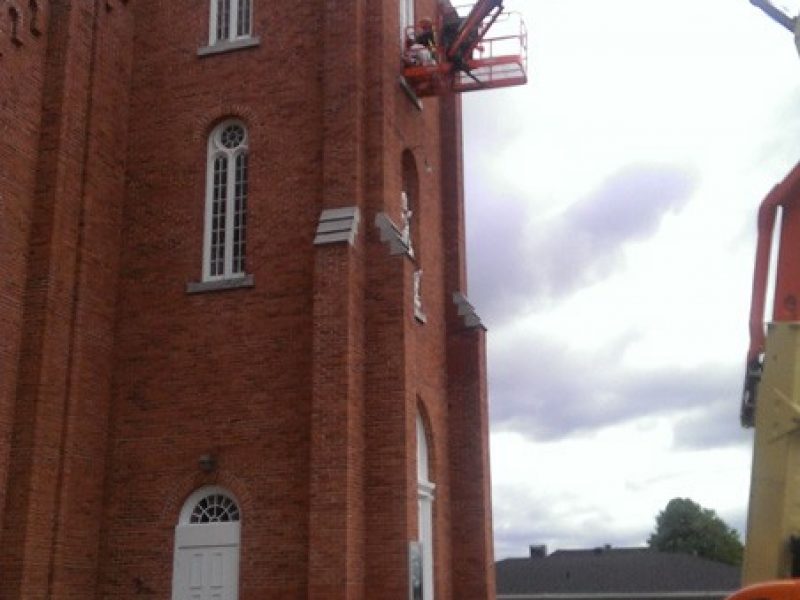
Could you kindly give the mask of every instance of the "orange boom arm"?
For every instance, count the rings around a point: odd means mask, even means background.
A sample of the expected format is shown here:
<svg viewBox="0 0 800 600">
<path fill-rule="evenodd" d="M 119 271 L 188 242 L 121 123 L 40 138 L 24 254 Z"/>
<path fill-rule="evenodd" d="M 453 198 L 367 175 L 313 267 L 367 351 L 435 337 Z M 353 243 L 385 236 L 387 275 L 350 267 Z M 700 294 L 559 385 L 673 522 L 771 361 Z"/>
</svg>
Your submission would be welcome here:
<svg viewBox="0 0 800 600">
<path fill-rule="evenodd" d="M 764 317 L 770 267 L 770 255 L 778 209 L 782 208 L 782 219 L 779 237 L 780 243 L 777 265 L 772 320 L 784 322 L 800 320 L 800 164 L 798 164 L 785 179 L 771 190 L 762 203 L 758 215 L 758 234 L 749 323 L 750 341 L 747 354 L 747 364 L 741 416 L 743 426 L 753 426 L 753 416 L 758 382 L 760 378 L 765 341 L 765 328 Z"/>
</svg>

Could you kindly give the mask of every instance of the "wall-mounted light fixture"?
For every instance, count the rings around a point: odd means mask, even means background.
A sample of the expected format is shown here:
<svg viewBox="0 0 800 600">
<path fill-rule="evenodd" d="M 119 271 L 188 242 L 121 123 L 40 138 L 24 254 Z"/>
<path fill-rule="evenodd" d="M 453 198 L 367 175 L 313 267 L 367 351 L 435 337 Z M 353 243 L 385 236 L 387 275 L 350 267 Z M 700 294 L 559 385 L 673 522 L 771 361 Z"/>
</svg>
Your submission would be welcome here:
<svg viewBox="0 0 800 600">
<path fill-rule="evenodd" d="M 208 453 L 200 456 L 198 463 L 200 468 L 203 472 L 208 473 L 212 472 L 216 467 L 216 459 L 212 454 Z"/>
</svg>

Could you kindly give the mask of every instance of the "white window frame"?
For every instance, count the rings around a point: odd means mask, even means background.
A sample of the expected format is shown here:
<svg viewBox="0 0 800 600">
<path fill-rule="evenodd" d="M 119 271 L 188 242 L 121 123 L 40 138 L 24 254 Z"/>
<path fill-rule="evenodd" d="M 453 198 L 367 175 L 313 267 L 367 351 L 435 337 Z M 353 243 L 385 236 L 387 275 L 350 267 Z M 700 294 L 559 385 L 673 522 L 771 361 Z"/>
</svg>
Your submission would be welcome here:
<svg viewBox="0 0 800 600">
<path fill-rule="evenodd" d="M 425 426 L 421 417 L 418 413 L 416 419 L 417 455 L 417 487 L 418 509 L 418 539 L 422 549 L 423 600 L 434 600 L 434 544 L 433 505 L 435 494 L 435 484 L 430 481 L 429 464 L 429 452 Z"/>
<path fill-rule="evenodd" d="M 217 33 L 219 16 L 218 11 L 221 0 L 210 0 L 209 23 L 209 45 L 213 45 L 219 43 L 232 42 L 238 40 L 248 39 L 252 37 L 253 19 L 253 4 L 254 0 L 229 0 L 229 15 L 228 30 L 224 37 L 219 37 Z M 240 6 L 246 11 L 243 16 L 242 20 L 246 19 L 246 31 L 240 34 L 238 33 L 240 21 Z"/>
<path fill-rule="evenodd" d="M 406 36 L 408 28 L 415 26 L 415 0 L 399 0 L 399 11 L 400 33 L 400 38 L 404 48 L 405 48 Z"/>
<path fill-rule="evenodd" d="M 236 173 L 236 159 L 242 155 L 249 156 L 248 148 L 249 134 L 246 126 L 238 119 L 228 119 L 217 125 L 209 136 L 208 141 L 204 231 L 202 281 L 214 281 L 243 278 L 246 273 L 245 268 L 234 270 L 233 252 Z M 211 264 L 212 232 L 213 224 L 215 161 L 221 157 L 227 158 L 227 173 L 225 197 L 225 222 L 223 252 L 223 269 L 221 273 L 212 273 Z M 221 134 L 230 125 L 239 125 L 244 131 L 244 138 L 241 144 L 233 149 L 225 148 L 221 142 Z M 245 266 L 247 257 L 245 240 L 245 254 L 241 261 Z M 246 223 L 242 228 L 246 239 Z M 245 179 L 246 185 L 250 175 Z"/>
</svg>

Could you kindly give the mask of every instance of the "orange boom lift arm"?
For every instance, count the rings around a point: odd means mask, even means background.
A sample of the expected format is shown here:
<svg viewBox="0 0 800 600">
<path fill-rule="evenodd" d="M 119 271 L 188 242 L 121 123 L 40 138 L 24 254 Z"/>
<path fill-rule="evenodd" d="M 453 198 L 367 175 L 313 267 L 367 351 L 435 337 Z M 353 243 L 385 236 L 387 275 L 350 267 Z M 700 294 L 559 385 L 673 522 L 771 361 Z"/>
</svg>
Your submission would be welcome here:
<svg viewBox="0 0 800 600">
<path fill-rule="evenodd" d="M 775 580 L 800 577 L 800 442 L 800 163 L 763 200 L 758 213 L 758 234 L 749 321 L 750 340 L 747 353 L 745 381 L 741 407 L 741 420 L 744 427 L 754 427 L 752 469 L 742 578 L 746 585 L 769 582 L 738 593 L 731 600 L 800 598 L 797 582 L 780 583 Z M 774 286 L 774 297 L 770 324 L 764 324 L 768 287 Z M 778 235 L 777 261 L 771 266 L 774 239 Z M 769 281 L 774 272 L 774 282 Z"/>
<path fill-rule="evenodd" d="M 757 228 L 758 233 L 749 320 L 749 342 L 740 417 L 743 427 L 754 427 L 752 466 L 742 578 L 745 588 L 729 596 L 727 600 L 800 600 L 800 163 L 766 195 L 758 211 Z M 800 17 L 792 16 L 769 0 L 749 0 L 773 20 L 795 34 L 795 42 L 800 52 Z M 767 294 L 771 283 L 775 287 L 771 322 L 765 325 Z M 776 265 L 771 264 L 776 229 L 779 229 Z M 774 282 L 769 281 L 774 271 Z"/>
<path fill-rule="evenodd" d="M 484 37 L 491 26 L 497 19 L 503 9 L 503 0 L 479 0 L 474 6 L 459 28 L 454 39 L 445 50 L 445 54 L 451 62 L 460 61 L 466 62 L 467 58 Z"/>
<path fill-rule="evenodd" d="M 747 354 L 745 383 L 742 399 L 741 419 L 743 427 L 751 427 L 754 423 L 754 413 L 758 386 L 763 368 L 766 333 L 764 314 L 770 269 L 770 255 L 773 242 L 773 236 L 779 208 L 783 209 L 782 216 L 773 308 L 773 320 L 777 322 L 800 321 L 800 251 L 800 189 L 800 164 L 798 164 L 785 179 L 773 188 L 762 202 L 758 214 L 758 233 L 749 322 L 750 341 Z"/>
</svg>

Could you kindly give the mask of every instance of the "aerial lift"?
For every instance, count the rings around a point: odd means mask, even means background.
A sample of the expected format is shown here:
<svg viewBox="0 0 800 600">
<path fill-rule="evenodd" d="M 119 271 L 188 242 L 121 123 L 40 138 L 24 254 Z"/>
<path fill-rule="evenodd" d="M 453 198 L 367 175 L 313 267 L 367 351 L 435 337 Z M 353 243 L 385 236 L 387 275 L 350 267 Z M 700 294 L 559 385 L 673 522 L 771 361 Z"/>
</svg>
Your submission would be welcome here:
<svg viewBox="0 0 800 600">
<path fill-rule="evenodd" d="M 431 96 L 521 85 L 527 83 L 527 33 L 523 19 L 518 13 L 507 11 L 503 5 L 503 0 L 478 0 L 473 5 L 453 6 L 445 2 L 439 2 L 439 11 L 434 24 L 432 51 L 429 59 L 416 61 L 406 64 L 403 71 L 403 83 L 419 98 Z M 412 25 L 406 33 L 407 39 L 413 43 L 417 31 Z"/>
<path fill-rule="evenodd" d="M 749 326 L 750 340 L 747 356 L 745 381 L 741 407 L 741 422 L 744 427 L 754 427 L 754 445 L 743 577 L 746 584 L 800 576 L 800 498 L 800 244 L 800 163 L 785 179 L 771 190 L 762 203 L 758 215 L 758 235 Z M 770 260 L 779 212 L 781 218 L 777 233 L 779 243 L 774 282 L 770 282 L 771 267 Z M 764 316 L 767 293 L 771 284 L 774 288 L 772 320 L 765 328 Z"/>
<path fill-rule="evenodd" d="M 742 580 L 747 587 L 730 596 L 728 600 L 800 600 L 800 163 L 763 200 L 758 213 L 758 234 L 749 323 L 750 342 L 748 348 L 740 417 L 743 427 L 754 427 L 753 460 Z M 800 19 L 767 0 L 749 0 L 771 18 L 794 34 L 797 47 L 800 52 Z M 765 326 L 765 310 L 769 288 L 773 290 L 772 320 Z M 777 261 L 771 264 L 775 236 L 777 236 Z"/>
</svg>

